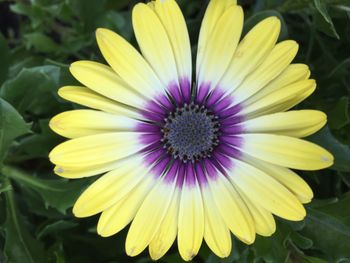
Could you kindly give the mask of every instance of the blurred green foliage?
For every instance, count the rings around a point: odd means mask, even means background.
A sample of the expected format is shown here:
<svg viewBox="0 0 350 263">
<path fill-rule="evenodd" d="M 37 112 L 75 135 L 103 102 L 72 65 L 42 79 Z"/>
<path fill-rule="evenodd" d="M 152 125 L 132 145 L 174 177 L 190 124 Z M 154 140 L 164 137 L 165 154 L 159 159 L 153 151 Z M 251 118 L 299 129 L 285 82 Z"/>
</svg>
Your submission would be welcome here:
<svg viewBox="0 0 350 263">
<path fill-rule="evenodd" d="M 92 181 L 87 179 L 68 181 L 55 176 L 47 157 L 49 150 L 63 140 L 48 129 L 48 120 L 57 113 L 77 107 L 58 98 L 56 91 L 60 86 L 77 83 L 69 74 L 68 67 L 71 62 L 81 59 L 104 61 L 97 48 L 94 34 L 95 28 L 104 27 L 114 30 L 136 45 L 130 20 L 132 7 L 138 1 L 130 0 L 22 0 L 10 1 L 0 0 L 0 217 L 0 262 L 28 263 L 54 262 L 58 263 L 71 262 L 151 262 L 146 252 L 136 258 L 128 258 L 124 251 L 125 231 L 111 238 L 102 238 L 96 235 L 95 226 L 98 218 L 78 219 L 73 217 L 70 208 L 79 194 Z M 240 0 L 240 4 L 244 6 L 246 18 L 245 32 L 260 20 L 271 15 L 279 16 L 283 21 L 280 39 L 296 39 L 301 47 L 296 61 L 309 64 L 313 77 L 318 81 L 318 88 L 314 95 L 298 107 L 325 110 L 329 119 L 328 126 L 309 139 L 322 145 L 335 155 L 335 165 L 328 170 L 301 173 L 315 191 L 315 200 L 307 206 L 309 216 L 302 222 L 288 222 L 278 219 L 277 232 L 270 238 L 258 237 L 254 245 L 246 246 L 235 239 L 232 253 L 229 258 L 222 260 L 215 257 L 204 244 L 194 262 L 218 263 L 245 262 L 303 262 L 312 263 L 335 262 L 350 262 L 350 127 L 349 106 L 350 84 L 350 0 Z M 188 22 L 194 52 L 200 24 L 206 5 L 206 0 L 178 0 Z M 174 246 L 162 262 L 182 262 Z"/>
</svg>

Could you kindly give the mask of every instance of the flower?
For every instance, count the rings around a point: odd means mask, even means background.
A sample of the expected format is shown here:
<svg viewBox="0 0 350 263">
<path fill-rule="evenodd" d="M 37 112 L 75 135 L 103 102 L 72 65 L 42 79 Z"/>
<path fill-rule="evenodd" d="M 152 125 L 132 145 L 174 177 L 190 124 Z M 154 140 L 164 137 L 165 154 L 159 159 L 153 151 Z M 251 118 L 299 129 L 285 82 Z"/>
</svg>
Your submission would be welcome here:
<svg viewBox="0 0 350 263">
<path fill-rule="evenodd" d="M 280 30 L 280 21 L 275 17 L 266 18 L 249 31 L 240 42 L 243 24 L 243 10 L 234 0 L 211 0 L 201 26 L 197 51 L 195 78 L 192 79 L 191 47 L 185 21 L 180 9 L 174 0 L 159 0 L 144 4 L 137 4 L 133 10 L 133 26 L 142 55 L 120 36 L 107 29 L 97 29 L 96 34 L 98 45 L 109 66 L 90 61 L 77 61 L 70 66 L 71 73 L 85 87 L 67 86 L 59 89 L 59 95 L 65 99 L 92 108 L 69 111 L 57 115 L 50 121 L 50 127 L 57 133 L 70 139 L 53 149 L 49 157 L 56 166 L 55 173 L 66 178 L 81 178 L 105 173 L 85 190 L 74 205 L 73 212 L 77 217 L 86 217 L 101 213 L 96 231 L 102 236 L 111 236 L 131 223 L 126 240 L 126 253 L 131 256 L 139 255 L 148 245 L 151 258 L 158 259 L 169 250 L 176 238 L 181 258 L 191 260 L 199 251 L 203 238 L 212 251 L 220 257 L 227 257 L 231 250 L 231 232 L 244 243 L 253 244 L 256 235 L 269 236 L 275 232 L 274 215 L 293 221 L 303 220 L 306 213 L 302 204 L 310 202 L 313 196 L 312 189 L 291 169 L 316 170 L 328 167 L 333 163 L 332 155 L 319 146 L 301 139 L 319 130 L 326 122 L 325 113 L 313 110 L 288 110 L 312 94 L 316 86 L 315 81 L 310 79 L 310 71 L 305 64 L 291 64 L 298 50 L 297 42 L 289 40 L 276 44 Z"/>
</svg>

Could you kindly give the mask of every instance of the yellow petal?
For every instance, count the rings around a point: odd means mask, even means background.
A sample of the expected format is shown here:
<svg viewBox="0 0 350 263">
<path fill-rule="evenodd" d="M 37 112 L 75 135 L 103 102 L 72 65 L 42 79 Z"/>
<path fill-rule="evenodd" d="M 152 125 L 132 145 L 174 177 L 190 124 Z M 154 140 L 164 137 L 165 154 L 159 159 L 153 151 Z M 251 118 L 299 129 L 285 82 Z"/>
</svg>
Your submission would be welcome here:
<svg viewBox="0 0 350 263">
<path fill-rule="evenodd" d="M 72 167 L 84 167 L 87 163 L 90 165 L 96 165 L 110 162 L 118 160 L 134 154 L 142 147 L 138 142 L 137 136 L 135 133 L 127 132 L 118 132 L 112 133 L 87 136 L 70 140 L 59 145 L 54 148 L 49 155 L 50 161 L 57 165 Z"/>
<path fill-rule="evenodd" d="M 297 95 L 291 99 L 287 101 L 283 104 L 279 105 L 280 106 L 273 109 L 270 109 L 271 114 L 272 113 L 278 111 L 285 111 L 290 109 L 297 105 L 308 97 L 314 92 L 316 88 L 316 83 L 313 89 L 309 89 L 302 93 Z"/>
<path fill-rule="evenodd" d="M 100 174 L 110 171 L 117 168 L 118 167 L 123 163 L 124 159 L 123 160 L 113 161 L 114 162 L 105 163 L 97 165 L 89 165 L 87 164 L 81 167 L 77 167 L 61 166 L 57 165 L 54 169 L 54 172 L 58 175 L 65 178 L 76 179 L 86 177 L 88 177 Z"/>
<path fill-rule="evenodd" d="M 196 180 L 195 185 L 190 186 L 185 182 L 182 188 L 181 198 L 179 210 L 178 227 L 178 238 L 177 240 L 179 252 L 181 256 L 185 261 L 189 261 L 195 256 L 196 256 L 200 248 L 203 239 L 204 229 L 204 217 L 203 204 L 201 194 L 198 183 Z"/>
<path fill-rule="evenodd" d="M 152 99 L 155 93 L 161 93 L 164 91 L 164 87 L 150 66 L 138 52 L 124 39 L 117 34 L 107 29 L 99 28 L 96 33 L 97 42 L 102 53 L 107 62 L 122 79 L 132 87 Z"/>
<path fill-rule="evenodd" d="M 304 80 L 308 79 L 310 75 L 310 71 L 307 65 L 303 64 L 291 64 L 276 78 L 268 84 L 261 90 L 248 99 L 245 103 L 247 105 L 251 104 L 261 99 L 275 91 L 291 84 Z"/>
<path fill-rule="evenodd" d="M 292 192 L 298 198 L 301 203 L 309 203 L 313 197 L 313 193 L 311 189 L 307 183 L 303 179 L 290 169 L 276 165 L 271 164 L 252 157 L 244 156 L 243 159 L 244 160 L 259 169 L 263 171 L 268 175 L 272 177 L 282 184 Z"/>
<path fill-rule="evenodd" d="M 103 96 L 96 93 L 89 89 L 84 87 L 74 86 L 66 86 L 58 89 L 58 95 L 66 100 L 91 108 L 118 115 L 131 117 L 136 119 L 141 118 L 139 113 L 135 109 L 122 104 Z"/>
<path fill-rule="evenodd" d="M 127 195 L 114 205 L 103 211 L 99 219 L 97 227 L 97 231 L 100 236 L 107 237 L 113 235 L 117 233 L 130 223 L 135 216 L 142 203 L 154 184 L 154 178 L 146 175 L 137 186 L 132 189 Z"/>
<path fill-rule="evenodd" d="M 198 76 L 199 67 L 202 63 L 204 51 L 206 50 L 206 46 L 209 40 L 212 36 L 212 32 L 218 21 L 227 9 L 233 5 L 236 5 L 237 1 L 235 0 L 211 0 L 208 6 L 203 19 L 201 25 L 198 43 L 197 54 L 197 59 L 196 66 L 197 64 L 197 69 L 196 75 Z"/>
<path fill-rule="evenodd" d="M 76 202 L 73 208 L 73 212 L 76 217 L 87 217 L 99 213 L 115 204 L 125 196 L 146 176 L 151 176 L 147 174 L 147 170 L 142 163 L 142 157 L 137 158 L 133 158 L 125 162 L 118 168 L 109 172 L 101 177 L 88 187 L 81 195 Z"/>
<path fill-rule="evenodd" d="M 152 240 L 149 245 L 149 252 L 152 260 L 157 260 L 164 256 L 166 252 L 170 249 L 176 238 L 177 234 L 178 216 L 180 197 L 180 193 L 179 189 L 175 189 L 172 199 L 165 216 L 162 222 L 161 221 L 160 227 Z"/>
<path fill-rule="evenodd" d="M 242 123 L 245 132 L 250 133 L 270 133 L 289 136 L 296 137 L 305 137 L 314 133 L 324 126 L 327 120 L 327 116 L 323 112 L 314 110 L 300 110 L 298 111 L 293 111 L 277 113 L 261 116 L 257 118 L 246 121 Z"/>
<path fill-rule="evenodd" d="M 150 192 L 145 199 L 137 213 L 129 229 L 127 237 L 125 246 L 126 252 L 129 256 L 135 256 L 142 252 L 155 236 L 159 229 L 160 225 L 164 218 L 173 197 L 175 186 L 175 182 L 168 183 L 163 180 L 161 180 Z"/>
<path fill-rule="evenodd" d="M 88 61 L 78 61 L 71 64 L 70 71 L 75 78 L 84 85 L 88 87 L 94 91 L 104 96 L 125 104 L 136 107 L 140 107 L 144 104 L 145 100 L 142 95 L 130 87 L 109 67 L 105 65 L 96 62 Z"/>
<path fill-rule="evenodd" d="M 231 183 L 224 176 L 220 176 L 214 181 L 210 181 L 210 186 L 215 202 L 222 217 L 228 227 L 234 235 L 247 244 L 252 244 L 255 239 L 255 234 L 254 223 L 250 213 L 246 206 Z"/>
<path fill-rule="evenodd" d="M 268 211 L 262 207 L 258 204 L 256 204 L 247 197 L 238 187 L 237 190 L 248 208 L 255 224 L 255 229 L 257 234 L 264 236 L 270 236 L 275 232 L 276 228 L 276 224 L 273 215 Z"/>
<path fill-rule="evenodd" d="M 303 80 L 292 84 L 280 89 L 249 105 L 245 105 L 244 102 L 242 107 L 243 109 L 240 113 L 247 119 L 249 119 L 280 111 L 288 105 L 290 106 L 290 103 L 301 97 L 303 97 L 305 93 L 309 95 L 316 89 L 316 84 L 314 80 L 310 79 L 311 80 Z"/>
<path fill-rule="evenodd" d="M 244 139 L 244 144 L 241 148 L 241 151 L 256 158 L 278 165 L 294 169 L 309 170 L 317 170 L 329 167 L 333 164 L 333 156 L 327 151 L 321 147 L 308 141 L 286 136 L 269 134 L 245 134 L 240 136 Z"/>
<path fill-rule="evenodd" d="M 219 257 L 224 258 L 229 256 L 232 248 L 231 235 L 229 230 L 226 224 L 222 218 L 218 209 L 214 201 L 212 194 L 206 186 L 202 191 L 203 202 L 205 215 L 204 239 L 211 250 Z"/>
<path fill-rule="evenodd" d="M 158 0 L 154 2 L 154 9 L 162 23 L 164 27 L 171 44 L 174 54 L 176 62 L 178 73 L 180 79 L 188 79 L 191 84 L 192 70 L 192 58 L 190 41 L 185 20 L 181 11 L 178 5 L 175 0 Z"/>
<path fill-rule="evenodd" d="M 137 121 L 134 120 L 127 117 L 114 115 L 115 114 L 105 113 L 100 111 L 90 110 L 74 110 L 61 113 L 57 115 L 51 119 L 49 125 L 52 130 L 61 135 L 68 138 L 76 138 L 90 135 L 120 131 L 131 131 L 137 126 Z"/>
<path fill-rule="evenodd" d="M 297 52 L 298 48 L 298 44 L 294 41 L 288 40 L 289 41 L 284 41 L 278 44 L 273 48 L 271 52 L 261 64 L 249 75 L 246 78 L 242 83 L 233 93 L 235 103 L 239 103 L 245 100 L 251 96 L 255 94 L 260 90 L 267 84 L 278 76 L 291 62 L 294 58 Z"/>
<path fill-rule="evenodd" d="M 245 77 L 253 71 L 272 50 L 278 38 L 280 31 L 280 22 L 278 18 L 274 17 L 270 17 L 265 19 L 258 24 L 251 30 L 248 33 L 239 44 L 227 70 L 220 82 L 220 87 L 230 92 L 234 91 L 238 87 Z"/>
<path fill-rule="evenodd" d="M 239 41 L 243 26 L 243 11 L 241 7 L 235 5 L 228 8 L 218 20 L 205 47 L 205 51 L 198 51 L 203 53 L 201 61 L 201 64 L 197 65 L 198 71 L 197 81 L 199 86 L 203 83 L 210 83 L 212 87 L 215 87 L 218 82 L 225 72 L 231 60 Z"/>
<path fill-rule="evenodd" d="M 301 220 L 305 217 L 306 213 L 305 209 L 294 195 L 290 192 L 281 184 L 271 177 L 254 167 L 244 162 L 235 159 L 234 164 L 234 169 L 229 174 L 230 178 L 235 185 L 240 188 L 241 191 L 258 206 L 259 205 L 276 215 L 289 220 L 296 221 Z"/>
<path fill-rule="evenodd" d="M 143 55 L 149 63 L 165 86 L 166 86 L 172 83 L 178 83 L 178 75 L 173 50 L 164 27 L 156 14 L 150 7 L 142 3 L 138 3 L 133 9 L 132 18 L 135 35 Z"/>
</svg>

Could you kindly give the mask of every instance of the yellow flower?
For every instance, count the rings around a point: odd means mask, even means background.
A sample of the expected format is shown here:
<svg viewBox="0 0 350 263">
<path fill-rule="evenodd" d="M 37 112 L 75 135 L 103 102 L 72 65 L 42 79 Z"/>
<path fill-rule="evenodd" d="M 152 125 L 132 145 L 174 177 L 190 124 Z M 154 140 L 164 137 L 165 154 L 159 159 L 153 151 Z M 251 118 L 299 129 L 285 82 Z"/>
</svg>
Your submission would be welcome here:
<svg viewBox="0 0 350 263">
<path fill-rule="evenodd" d="M 72 64 L 69 70 L 83 86 L 69 86 L 59 89 L 59 95 L 68 100 L 92 108 L 65 112 L 53 117 L 49 126 L 58 134 L 72 139 L 57 146 L 50 154 L 50 160 L 56 165 L 55 172 L 64 178 L 81 178 L 105 173 L 84 192 L 74 205 L 73 212 L 77 217 L 86 217 L 101 213 L 97 228 L 100 236 L 111 236 L 131 223 L 126 241 L 126 254 L 136 256 L 148 246 L 152 259 L 159 259 L 167 252 L 177 238 L 178 249 L 183 260 L 191 260 L 199 251 L 203 238 L 212 251 L 220 257 L 227 257 L 231 250 L 231 232 L 239 239 L 248 244 L 253 243 L 256 235 L 269 236 L 275 232 L 274 215 L 293 221 L 302 220 L 306 213 L 302 204 L 310 202 L 313 196 L 312 189 L 291 169 L 316 170 L 332 166 L 333 156 L 319 146 L 301 139 L 319 130 L 326 122 L 325 113 L 313 110 L 288 110 L 312 94 L 316 86 L 315 81 L 310 79 L 310 71 L 305 64 L 290 64 L 298 51 L 298 43 L 289 40 L 276 43 L 280 32 L 280 21 L 274 16 L 260 22 L 240 41 L 243 24 L 243 9 L 233 0 L 212 0 L 207 9 L 200 31 L 196 61 L 195 79 L 192 79 L 191 47 L 185 21 L 180 9 L 174 0 L 158 0 L 147 4 L 137 4 L 133 10 L 133 26 L 142 55 L 121 37 L 107 29 L 98 29 L 96 33 L 98 45 L 109 66 L 90 61 L 79 61 Z"/>
</svg>

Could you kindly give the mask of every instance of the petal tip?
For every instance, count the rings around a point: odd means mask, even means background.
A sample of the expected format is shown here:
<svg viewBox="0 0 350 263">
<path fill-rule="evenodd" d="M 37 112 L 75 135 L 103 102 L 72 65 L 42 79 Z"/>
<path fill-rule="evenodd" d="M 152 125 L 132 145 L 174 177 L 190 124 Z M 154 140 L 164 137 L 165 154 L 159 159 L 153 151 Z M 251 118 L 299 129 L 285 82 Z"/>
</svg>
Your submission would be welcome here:
<svg viewBox="0 0 350 263">
<path fill-rule="evenodd" d="M 106 42 L 108 39 L 106 38 L 110 37 L 110 36 L 115 34 L 114 32 L 108 29 L 104 28 L 98 28 L 97 30 L 96 28 L 95 34 L 97 41 L 97 43 L 100 47 L 101 44 Z"/>
<path fill-rule="evenodd" d="M 72 212 L 75 217 L 80 218 L 85 217 L 83 216 L 82 215 L 76 205 L 76 203 L 73 207 Z"/>
<path fill-rule="evenodd" d="M 271 237 L 276 231 L 276 226 L 275 225 L 269 229 L 268 232 L 264 233 L 263 237 L 264 236 L 267 237 Z"/>
<path fill-rule="evenodd" d="M 127 255 L 131 257 L 134 257 L 138 255 L 138 253 L 136 251 L 136 247 L 134 246 L 130 247 L 126 244 L 125 250 Z"/>
<path fill-rule="evenodd" d="M 143 9 L 144 11 L 145 7 L 149 7 L 149 6 L 143 3 L 137 3 L 133 8 L 132 12 L 132 16 L 134 17 L 134 13 L 138 12 L 142 12 Z"/>
<path fill-rule="evenodd" d="M 56 166 L 54 169 L 55 174 L 60 175 L 63 173 L 64 173 L 64 168 L 60 166 Z"/>
<path fill-rule="evenodd" d="M 322 162 L 327 163 L 324 165 L 328 165 L 324 167 L 326 168 L 331 167 L 334 163 L 334 158 L 332 154 L 328 154 L 330 155 L 325 155 L 321 157 Z"/>
<path fill-rule="evenodd" d="M 247 235 L 243 237 L 239 237 L 237 236 L 240 240 L 246 244 L 250 245 L 254 243 L 256 238 L 255 232 L 253 233 L 253 232 L 249 234 L 251 235 Z"/>
<path fill-rule="evenodd" d="M 180 254 L 183 260 L 187 262 L 192 260 L 196 255 L 197 254 L 192 251 L 188 251 L 187 253 Z"/>
<path fill-rule="evenodd" d="M 292 49 L 295 53 L 297 53 L 299 49 L 299 43 L 294 40 L 291 41 L 293 46 Z"/>
<path fill-rule="evenodd" d="M 59 145 L 58 145 L 52 149 L 48 155 L 49 159 L 52 163 L 55 163 L 55 159 L 57 156 L 56 150 Z"/>
<path fill-rule="evenodd" d="M 152 250 L 151 252 L 151 249 L 149 253 L 152 261 L 158 261 L 163 255 L 162 253 L 155 251 Z"/>
<path fill-rule="evenodd" d="M 65 94 L 68 89 L 68 86 L 64 86 L 64 87 L 59 88 L 57 92 L 58 95 L 62 98 L 64 98 Z"/>
<path fill-rule="evenodd" d="M 55 129 L 58 125 L 56 124 L 58 123 L 57 119 L 57 115 L 52 118 L 50 120 L 48 124 L 48 126 L 49 126 L 51 130 L 55 131 Z"/>
<path fill-rule="evenodd" d="M 79 197 L 77 201 L 75 203 L 72 210 L 73 215 L 78 218 L 83 218 L 91 216 L 95 214 L 97 213 L 87 213 L 86 209 L 83 208 L 85 208 L 85 204 L 79 200 L 81 200 L 80 198 L 82 197 Z"/>
<path fill-rule="evenodd" d="M 61 166 L 58 166 L 58 165 L 54 167 L 53 172 L 57 175 L 63 178 L 70 179 L 76 179 L 73 177 L 69 176 L 69 172 L 67 175 L 67 169 Z"/>
<path fill-rule="evenodd" d="M 310 84 L 311 88 L 316 88 L 317 84 L 316 80 L 314 79 L 309 79 L 307 80 Z"/>
<path fill-rule="evenodd" d="M 102 237 L 109 237 L 113 235 L 113 234 L 108 232 L 105 228 L 106 227 L 99 227 L 99 224 L 97 227 L 97 234 L 101 236 Z"/>
<path fill-rule="evenodd" d="M 305 219 L 306 215 L 306 210 L 304 206 L 300 203 L 300 207 L 295 209 L 295 215 L 293 217 L 289 218 L 288 219 L 288 220 L 293 221 L 301 221 Z"/>
<path fill-rule="evenodd" d="M 71 63 L 69 67 L 69 70 L 72 75 L 76 78 L 75 76 L 76 72 L 76 69 L 81 66 L 81 61 L 76 61 L 72 63 Z"/>
<path fill-rule="evenodd" d="M 273 27 L 279 28 L 277 29 L 280 30 L 281 26 L 281 21 L 279 17 L 275 16 L 271 16 L 271 17 L 266 18 L 266 21 L 270 21 L 271 24 L 272 22 Z"/>
<path fill-rule="evenodd" d="M 95 32 L 97 38 L 98 37 L 102 36 L 104 35 L 110 31 L 109 29 L 103 28 L 97 28 Z"/>
</svg>

